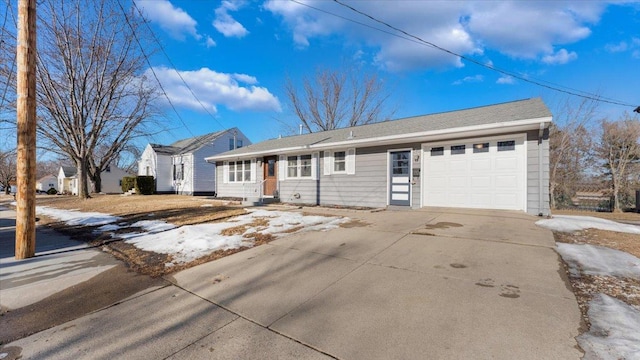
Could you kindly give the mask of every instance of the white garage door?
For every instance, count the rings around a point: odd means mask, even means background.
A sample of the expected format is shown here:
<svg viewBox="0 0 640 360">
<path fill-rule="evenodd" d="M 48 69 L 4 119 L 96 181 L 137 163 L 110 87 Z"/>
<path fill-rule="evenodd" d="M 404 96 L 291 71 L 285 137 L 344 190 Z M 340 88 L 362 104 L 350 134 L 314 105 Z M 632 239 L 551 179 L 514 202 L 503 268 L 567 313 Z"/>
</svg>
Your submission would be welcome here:
<svg viewBox="0 0 640 360">
<path fill-rule="evenodd" d="M 423 144 L 423 206 L 459 207 L 516 210 L 524 210 L 526 189 L 525 184 L 525 179 L 526 154 L 523 136 L 507 138 L 467 140 L 455 142 Z"/>
</svg>

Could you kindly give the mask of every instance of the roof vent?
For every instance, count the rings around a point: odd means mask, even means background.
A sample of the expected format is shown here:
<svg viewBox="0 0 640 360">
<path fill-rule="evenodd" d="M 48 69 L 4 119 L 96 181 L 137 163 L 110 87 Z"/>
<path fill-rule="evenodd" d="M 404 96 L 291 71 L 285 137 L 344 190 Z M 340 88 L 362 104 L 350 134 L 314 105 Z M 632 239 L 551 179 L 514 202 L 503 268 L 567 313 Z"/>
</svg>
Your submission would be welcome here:
<svg viewBox="0 0 640 360">
<path fill-rule="evenodd" d="M 347 139 L 352 139 L 354 138 L 353 131 L 350 131 L 349 135 Z"/>
</svg>

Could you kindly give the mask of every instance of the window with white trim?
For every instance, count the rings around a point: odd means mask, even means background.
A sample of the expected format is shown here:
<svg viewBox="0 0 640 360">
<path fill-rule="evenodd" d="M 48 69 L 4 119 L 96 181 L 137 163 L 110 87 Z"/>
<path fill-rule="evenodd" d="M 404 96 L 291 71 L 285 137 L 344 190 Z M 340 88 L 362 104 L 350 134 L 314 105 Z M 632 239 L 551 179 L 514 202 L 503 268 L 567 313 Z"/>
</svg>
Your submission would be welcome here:
<svg viewBox="0 0 640 360">
<path fill-rule="evenodd" d="M 252 168 L 250 160 L 246 160 L 242 161 L 230 161 L 228 164 L 228 182 L 250 182 L 252 179 Z"/>
<path fill-rule="evenodd" d="M 312 155 L 300 155 L 296 156 L 287 156 L 287 178 L 299 178 L 312 177 Z"/>
<path fill-rule="evenodd" d="M 334 161 L 333 172 L 336 173 L 342 173 L 346 172 L 346 151 L 335 151 L 333 157 Z"/>
<path fill-rule="evenodd" d="M 350 148 L 346 150 L 331 151 L 326 149 L 324 152 L 324 158 L 323 175 L 329 175 L 336 174 L 343 175 L 341 174 L 351 175 L 355 174 L 356 148 Z"/>
</svg>

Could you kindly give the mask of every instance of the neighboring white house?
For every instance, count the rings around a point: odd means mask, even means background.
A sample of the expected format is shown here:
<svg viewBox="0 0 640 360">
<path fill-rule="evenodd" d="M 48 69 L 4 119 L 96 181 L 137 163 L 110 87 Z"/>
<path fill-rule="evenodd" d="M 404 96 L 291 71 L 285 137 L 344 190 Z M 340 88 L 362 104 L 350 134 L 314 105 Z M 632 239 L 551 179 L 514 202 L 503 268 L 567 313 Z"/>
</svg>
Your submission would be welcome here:
<svg viewBox="0 0 640 360">
<path fill-rule="evenodd" d="M 101 174 L 101 193 L 114 194 L 122 193 L 121 182 L 123 177 L 130 176 L 132 175 L 115 166 L 108 166 Z M 62 193 L 67 193 L 77 195 L 78 193 L 77 168 L 73 167 L 62 166 L 59 170 L 57 181 L 58 185 L 58 191 Z M 93 185 L 91 182 L 90 186 L 90 190 L 93 191 Z"/>
<path fill-rule="evenodd" d="M 207 162 L 203 158 L 252 144 L 249 140 L 237 127 L 226 130 L 194 137 L 177 141 L 170 145 L 148 144 L 144 151 L 138 164 L 138 175 L 154 176 L 156 183 L 156 193 L 174 193 L 188 195 L 212 195 L 216 193 L 215 174 L 215 165 Z"/>
<path fill-rule="evenodd" d="M 36 185 L 36 189 L 39 191 L 43 191 L 45 192 L 52 188 L 54 188 L 57 192 L 58 188 L 58 184 L 57 177 L 54 175 L 49 174 L 37 180 Z"/>
<path fill-rule="evenodd" d="M 427 115 L 346 128 L 269 140 L 206 158 L 217 166 L 218 195 L 224 197 L 262 198 L 271 197 L 290 203 L 366 207 L 400 206 L 408 208 L 434 207 L 449 207 L 518 210 L 537 215 L 549 215 L 549 129 L 553 116 L 541 99 L 536 98 L 449 112 Z"/>
<path fill-rule="evenodd" d="M 58 192 L 65 194 L 65 193 L 72 194 L 77 194 L 77 178 L 76 174 L 78 170 L 74 167 L 61 166 L 59 170 L 57 179 L 58 185 Z"/>
</svg>

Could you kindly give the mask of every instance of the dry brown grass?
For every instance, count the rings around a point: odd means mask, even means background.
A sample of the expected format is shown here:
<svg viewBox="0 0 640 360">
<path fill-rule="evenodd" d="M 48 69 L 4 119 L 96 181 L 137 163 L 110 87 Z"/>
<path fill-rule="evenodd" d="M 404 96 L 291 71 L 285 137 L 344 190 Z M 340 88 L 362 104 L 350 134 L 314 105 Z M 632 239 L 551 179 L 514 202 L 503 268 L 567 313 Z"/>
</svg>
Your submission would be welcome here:
<svg viewBox="0 0 640 360">
<path fill-rule="evenodd" d="M 98 194 L 88 199 L 83 200 L 73 196 L 46 196 L 37 198 L 37 205 L 54 207 L 59 209 L 76 210 L 87 212 L 101 212 L 123 217 L 124 222 L 133 223 L 142 220 L 161 220 L 179 226 L 213 222 L 244 214 L 245 212 L 242 208 L 226 205 L 229 202 L 212 199 L 179 195 L 136 195 L 132 196 L 110 195 L 102 195 Z"/>
<path fill-rule="evenodd" d="M 584 216 L 588 216 L 601 218 L 610 220 L 619 221 L 623 221 L 640 222 L 640 213 L 628 212 L 613 213 L 605 212 L 592 212 L 588 211 L 568 210 L 553 210 L 552 215 L 561 215 Z"/>
</svg>

